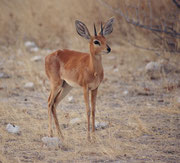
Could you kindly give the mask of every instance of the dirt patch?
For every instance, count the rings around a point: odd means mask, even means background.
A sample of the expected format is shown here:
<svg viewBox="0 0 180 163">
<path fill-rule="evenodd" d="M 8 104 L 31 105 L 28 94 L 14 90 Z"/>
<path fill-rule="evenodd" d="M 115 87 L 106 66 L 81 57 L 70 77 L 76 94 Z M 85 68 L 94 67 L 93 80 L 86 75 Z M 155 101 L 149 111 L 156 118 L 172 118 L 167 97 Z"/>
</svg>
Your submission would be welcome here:
<svg viewBox="0 0 180 163">
<path fill-rule="evenodd" d="M 2 14 L 0 16 L 0 78 L 0 163 L 31 162 L 41 162 L 45 163 L 64 162 L 114 162 L 131 163 L 147 162 L 178 163 L 180 159 L 180 118 L 180 54 L 165 52 L 158 39 L 159 35 L 155 35 L 145 30 L 141 30 L 130 25 L 121 17 L 94 0 L 86 2 L 82 0 L 73 1 L 57 0 L 50 1 L 44 0 L 43 2 L 35 0 L 23 2 L 21 0 L 11 1 L 0 0 L 0 9 Z M 112 34 L 108 39 L 108 43 L 113 51 L 109 55 L 103 55 L 103 61 L 105 77 L 99 89 L 97 100 L 97 104 L 96 119 L 99 124 L 106 124 L 105 127 L 99 127 L 96 131 L 94 139 L 89 143 L 86 138 L 87 127 L 85 106 L 83 98 L 83 93 L 81 89 L 73 89 L 65 99 L 58 105 L 57 114 L 65 139 L 62 146 L 54 148 L 49 148 L 43 144 L 42 138 L 48 135 L 48 121 L 47 100 L 49 93 L 49 83 L 45 74 L 44 67 L 44 60 L 45 56 L 58 49 L 68 48 L 86 52 L 88 48 L 87 42 L 78 37 L 74 25 L 74 20 L 78 19 L 83 21 L 88 27 L 92 34 L 94 21 L 99 26 L 101 21 L 105 22 L 110 16 L 115 16 L 114 30 Z M 162 2 L 152 1 L 153 11 L 155 17 L 168 14 L 175 10 L 175 6 L 171 1 L 167 0 Z M 160 63 L 164 59 L 170 67 L 156 73 L 153 77 L 146 73 L 146 65 L 150 62 L 155 62 Z M 159 51 L 152 51 L 139 48 L 128 43 L 128 39 L 133 40 L 143 47 L 152 47 L 162 49 Z M 8 133 L 5 127 L 9 124 L 20 126 L 20 132 L 17 134 Z M 109 4 L 116 9 L 120 5 L 122 10 L 126 12 L 123 1 L 114 1 Z M 27 48 L 24 43 L 28 41 L 34 43 L 33 47 Z M 78 118 L 78 123 L 72 123 L 72 120 Z M 145 12 L 150 8 L 144 8 Z M 128 0 L 128 5 L 132 2 Z M 133 1 L 132 6 L 137 1 Z M 146 7 L 146 3 L 142 3 Z"/>
<path fill-rule="evenodd" d="M 103 56 L 103 62 L 105 70 L 105 78 L 99 89 L 97 104 L 96 120 L 99 122 L 105 122 L 108 127 L 97 129 L 94 142 L 89 143 L 86 138 L 86 116 L 82 90 L 78 89 L 74 89 L 70 92 L 70 96 L 73 96 L 73 101 L 69 102 L 67 96 L 58 107 L 57 113 L 65 139 L 63 148 L 53 149 L 43 146 L 42 137 L 48 135 L 47 108 L 47 101 L 49 85 L 44 72 L 44 61 L 33 62 L 29 59 L 33 54 L 24 50 L 24 55 L 19 55 L 17 49 L 7 49 L 7 51 L 1 51 L 0 56 L 5 60 L 0 65 L 1 70 L 10 77 L 1 79 L 0 102 L 0 143 L 0 154 L 1 162 L 53 162 L 70 161 L 85 162 L 89 161 L 96 162 L 112 162 L 116 161 L 129 162 L 178 162 L 179 158 L 179 124 L 180 110 L 178 101 L 176 100 L 179 96 L 180 92 L 179 81 L 179 71 L 171 73 L 156 80 L 151 80 L 146 76 L 145 71 L 146 60 L 140 56 L 143 55 L 150 59 L 152 54 L 139 50 L 131 48 L 120 48 L 117 46 L 112 47 L 114 51 L 109 55 Z M 5 128 L 8 123 L 14 124 L 20 126 L 21 133 L 17 135 L 8 133 Z M 26 89 L 22 86 L 28 81 L 33 81 L 35 86 L 33 90 Z M 179 68 L 177 60 L 179 56 L 175 56 L 170 58 L 169 62 Z M 74 118 L 80 118 L 80 122 L 76 124 L 71 124 L 70 120 Z M 43 58 L 47 54 L 43 51 L 38 52 Z M 172 85 L 172 89 L 166 89 Z"/>
</svg>

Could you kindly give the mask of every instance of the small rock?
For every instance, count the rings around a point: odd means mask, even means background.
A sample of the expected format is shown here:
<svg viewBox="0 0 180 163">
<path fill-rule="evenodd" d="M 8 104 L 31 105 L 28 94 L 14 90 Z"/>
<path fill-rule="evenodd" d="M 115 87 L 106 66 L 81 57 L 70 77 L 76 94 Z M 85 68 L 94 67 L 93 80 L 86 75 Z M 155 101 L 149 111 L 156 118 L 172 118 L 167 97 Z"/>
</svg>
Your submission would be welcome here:
<svg viewBox="0 0 180 163">
<path fill-rule="evenodd" d="M 127 95 L 129 92 L 130 91 L 127 90 L 123 91 L 123 95 Z"/>
<path fill-rule="evenodd" d="M 68 96 L 68 101 L 70 102 L 74 102 L 74 100 L 73 96 Z"/>
<path fill-rule="evenodd" d="M 41 60 L 43 58 L 40 56 L 35 56 L 31 58 L 31 61 L 35 61 L 36 62 Z"/>
<path fill-rule="evenodd" d="M 96 121 L 95 124 L 95 128 L 97 129 L 100 128 L 98 129 L 103 129 L 107 127 L 109 125 L 105 122 L 100 122 Z"/>
<path fill-rule="evenodd" d="M 149 62 L 146 66 L 146 68 L 145 66 L 146 71 L 159 71 L 160 69 L 160 64 L 156 62 Z"/>
<path fill-rule="evenodd" d="M 53 148 L 53 147 L 56 148 L 60 147 L 61 143 L 58 137 L 43 137 L 42 140 L 44 144 L 48 147 Z"/>
<path fill-rule="evenodd" d="M 29 51 L 33 52 L 37 52 L 39 49 L 35 43 L 31 41 L 26 41 L 24 44 Z"/>
<path fill-rule="evenodd" d="M 120 70 L 117 68 L 116 68 L 112 71 L 117 72 Z"/>
<path fill-rule="evenodd" d="M 30 48 L 31 53 L 32 52 L 36 52 L 39 51 L 39 48 L 37 47 L 34 47 Z"/>
<path fill-rule="evenodd" d="M 75 118 L 71 120 L 70 119 L 70 124 L 80 123 L 81 119 L 80 121 L 80 118 Z"/>
<path fill-rule="evenodd" d="M 155 79 L 159 77 L 160 75 L 161 68 L 161 64 L 157 62 L 150 62 L 146 65 L 145 69 L 146 73 L 151 79 Z"/>
<path fill-rule="evenodd" d="M 7 78 L 11 78 L 10 77 L 8 74 L 4 73 L 0 73 L 0 78 L 5 78 L 3 79 Z"/>
<path fill-rule="evenodd" d="M 33 47 L 37 45 L 33 42 L 31 41 L 27 41 L 23 44 L 27 47 Z"/>
<path fill-rule="evenodd" d="M 6 127 L 6 129 L 9 133 L 13 133 L 16 134 L 20 132 L 20 127 L 15 125 L 13 125 L 9 123 Z"/>
<path fill-rule="evenodd" d="M 32 82 L 27 82 L 24 86 L 24 88 L 33 89 L 34 87 L 34 83 Z"/>
</svg>

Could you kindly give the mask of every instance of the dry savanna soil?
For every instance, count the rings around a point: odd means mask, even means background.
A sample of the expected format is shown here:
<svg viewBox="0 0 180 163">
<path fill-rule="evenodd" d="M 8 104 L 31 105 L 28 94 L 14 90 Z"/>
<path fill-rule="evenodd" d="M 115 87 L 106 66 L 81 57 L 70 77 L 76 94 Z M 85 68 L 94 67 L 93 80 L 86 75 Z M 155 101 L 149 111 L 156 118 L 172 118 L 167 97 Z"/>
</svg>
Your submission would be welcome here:
<svg viewBox="0 0 180 163">
<path fill-rule="evenodd" d="M 105 0 L 93 0 L 89 1 L 79 0 L 74 1 L 72 0 L 31 0 L 27 1 L 17 0 L 10 1 L 4 0 L 0 0 L 0 163 L 50 163 L 73 162 L 109 162 L 132 163 L 178 163 L 180 159 L 180 54 L 173 49 L 169 53 L 166 43 L 169 41 L 163 33 L 152 32 L 127 23 L 120 13 L 128 14 L 131 20 L 136 20 L 136 6 L 139 6 L 140 15 L 139 16 L 140 23 L 150 24 L 156 27 L 162 25 L 160 20 L 166 20 L 170 14 L 170 20 L 175 17 L 179 20 L 178 16 L 179 10 L 171 0 L 165 0 L 161 1 L 153 0 L 149 1 L 143 0 L 120 0 L 109 1 Z M 48 136 L 48 111 L 47 101 L 50 89 L 50 84 L 45 74 L 44 63 L 45 56 L 57 50 L 66 48 L 84 52 L 89 52 L 89 47 L 88 42 L 79 36 L 76 31 L 74 24 L 75 19 L 83 21 L 87 26 L 91 34 L 93 34 L 93 23 L 96 23 L 97 31 L 99 30 L 101 20 L 104 24 L 106 20 L 113 16 L 115 19 L 113 33 L 107 37 L 107 42 L 112 50 L 110 54 L 102 56 L 105 76 L 98 90 L 96 110 L 96 122 L 102 125 L 97 126 L 95 133 L 92 137 L 91 141 L 87 141 L 87 125 L 86 112 L 82 89 L 78 88 L 73 88 L 70 92 L 57 107 L 57 114 L 62 131 L 65 139 L 58 145 L 49 146 L 43 143 L 42 138 Z M 6 128 L 8 124 L 19 126 L 20 131 L 17 133 L 9 133 Z M 179 39 L 174 39 L 173 44 L 171 41 L 172 49 L 179 43 Z M 180 26 L 177 22 L 174 30 L 179 31 Z M 54 136 L 57 137 L 55 126 L 53 123 Z M 151 17 L 147 18 L 150 12 Z"/>
<path fill-rule="evenodd" d="M 87 129 L 85 105 L 83 99 L 82 89 L 74 88 L 64 100 L 58 105 L 57 114 L 65 139 L 60 147 L 49 148 L 43 144 L 41 138 L 48 135 L 47 99 L 49 94 L 49 83 L 44 71 L 44 58 L 48 51 L 42 50 L 33 53 L 29 52 L 25 49 L 21 50 L 8 48 L 0 50 L 1 61 L 0 66 L 1 72 L 4 74 L 0 81 L 0 162 L 58 162 L 65 161 L 86 162 L 90 161 L 95 162 L 172 162 L 176 162 L 180 159 L 179 146 L 179 142 L 180 134 L 179 129 L 180 105 L 179 101 L 180 89 L 180 85 L 179 56 L 169 57 L 169 62 L 174 69 L 167 73 L 160 72 L 158 78 L 152 78 L 148 76 L 145 70 L 146 63 L 152 60 L 158 60 L 162 58 L 153 53 L 131 47 L 123 48 L 116 45 L 110 47 L 113 49 L 111 54 L 103 56 L 103 61 L 105 77 L 99 89 L 97 100 L 96 120 L 101 123 L 106 123 L 105 127 L 96 129 L 95 136 L 91 142 L 87 141 L 86 133 Z M 20 133 L 16 134 L 8 133 L 5 128 L 9 122 L 20 127 Z M 34 88 L 23 88 L 26 82 L 34 82 Z M 31 61 L 32 57 L 37 54 L 42 56 L 42 59 L 38 61 Z M 70 123 L 73 118 L 79 118 L 78 123 Z M 173 54 L 166 54 L 166 58 Z"/>
</svg>

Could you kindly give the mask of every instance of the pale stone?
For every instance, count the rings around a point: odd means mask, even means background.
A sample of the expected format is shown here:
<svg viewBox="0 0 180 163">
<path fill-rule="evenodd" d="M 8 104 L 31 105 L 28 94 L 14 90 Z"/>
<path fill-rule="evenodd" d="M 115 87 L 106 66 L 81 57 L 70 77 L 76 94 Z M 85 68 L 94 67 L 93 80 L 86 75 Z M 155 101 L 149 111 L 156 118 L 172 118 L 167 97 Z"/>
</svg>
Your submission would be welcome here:
<svg viewBox="0 0 180 163">
<path fill-rule="evenodd" d="M 36 52 L 39 51 L 39 48 L 37 47 L 34 47 L 30 48 L 31 53 L 32 52 Z"/>
<path fill-rule="evenodd" d="M 27 41 L 23 44 L 27 47 L 33 47 L 37 45 L 33 42 L 31 41 Z"/>
<path fill-rule="evenodd" d="M 149 62 L 146 66 L 146 68 L 145 66 L 146 71 L 159 71 L 160 69 L 160 64 L 156 62 Z"/>
<path fill-rule="evenodd" d="M 34 83 L 32 82 L 28 82 L 24 85 L 24 89 L 25 88 L 33 89 L 34 87 Z"/>
<path fill-rule="evenodd" d="M 117 68 L 116 68 L 112 71 L 117 72 L 120 70 Z"/>
<path fill-rule="evenodd" d="M 36 62 L 41 60 L 43 58 L 40 56 L 35 56 L 31 58 L 31 61 L 35 61 Z"/>
<path fill-rule="evenodd" d="M 70 124 L 80 123 L 79 122 L 81 121 L 80 118 L 72 118 L 74 119 L 70 120 Z"/>
<path fill-rule="evenodd" d="M 10 77 L 8 74 L 4 73 L 0 73 L 0 78 L 5 78 L 3 79 L 7 78 L 11 78 Z"/>
<path fill-rule="evenodd" d="M 15 125 L 13 125 L 9 123 L 6 127 L 6 129 L 9 133 L 13 133 L 16 134 L 20 132 L 20 127 Z"/>
<path fill-rule="evenodd" d="M 27 49 L 32 52 L 36 52 L 40 50 L 39 49 L 35 43 L 31 41 L 26 41 L 24 44 Z"/>
<path fill-rule="evenodd" d="M 53 147 L 58 148 L 56 147 L 60 147 L 61 143 L 58 137 L 43 137 L 42 140 L 44 144 L 48 147 L 52 147 L 51 148 Z"/>
<path fill-rule="evenodd" d="M 68 96 L 68 101 L 70 102 L 74 102 L 74 100 L 73 96 Z"/>
<path fill-rule="evenodd" d="M 107 127 L 109 125 L 105 122 L 100 122 L 96 121 L 95 124 L 95 128 L 99 129 L 97 128 L 102 129 L 103 129 Z"/>
<path fill-rule="evenodd" d="M 130 91 L 127 90 L 123 91 L 123 95 L 127 95 L 129 92 Z"/>
<path fill-rule="evenodd" d="M 146 74 L 151 78 L 154 78 L 155 79 L 160 77 L 161 68 L 161 64 L 157 62 L 149 62 L 145 67 Z"/>
</svg>

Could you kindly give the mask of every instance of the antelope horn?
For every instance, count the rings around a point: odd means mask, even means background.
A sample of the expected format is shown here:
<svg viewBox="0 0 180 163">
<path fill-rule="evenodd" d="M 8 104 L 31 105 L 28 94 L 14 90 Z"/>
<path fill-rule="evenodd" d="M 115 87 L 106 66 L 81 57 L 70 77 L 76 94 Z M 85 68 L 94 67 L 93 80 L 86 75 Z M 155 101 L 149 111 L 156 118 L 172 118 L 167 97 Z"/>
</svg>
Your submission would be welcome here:
<svg viewBox="0 0 180 163">
<path fill-rule="evenodd" d="M 94 23 L 94 35 L 97 36 L 96 27 Z"/>
<path fill-rule="evenodd" d="M 101 31 L 100 33 L 103 37 L 103 26 L 101 21 Z"/>
</svg>

